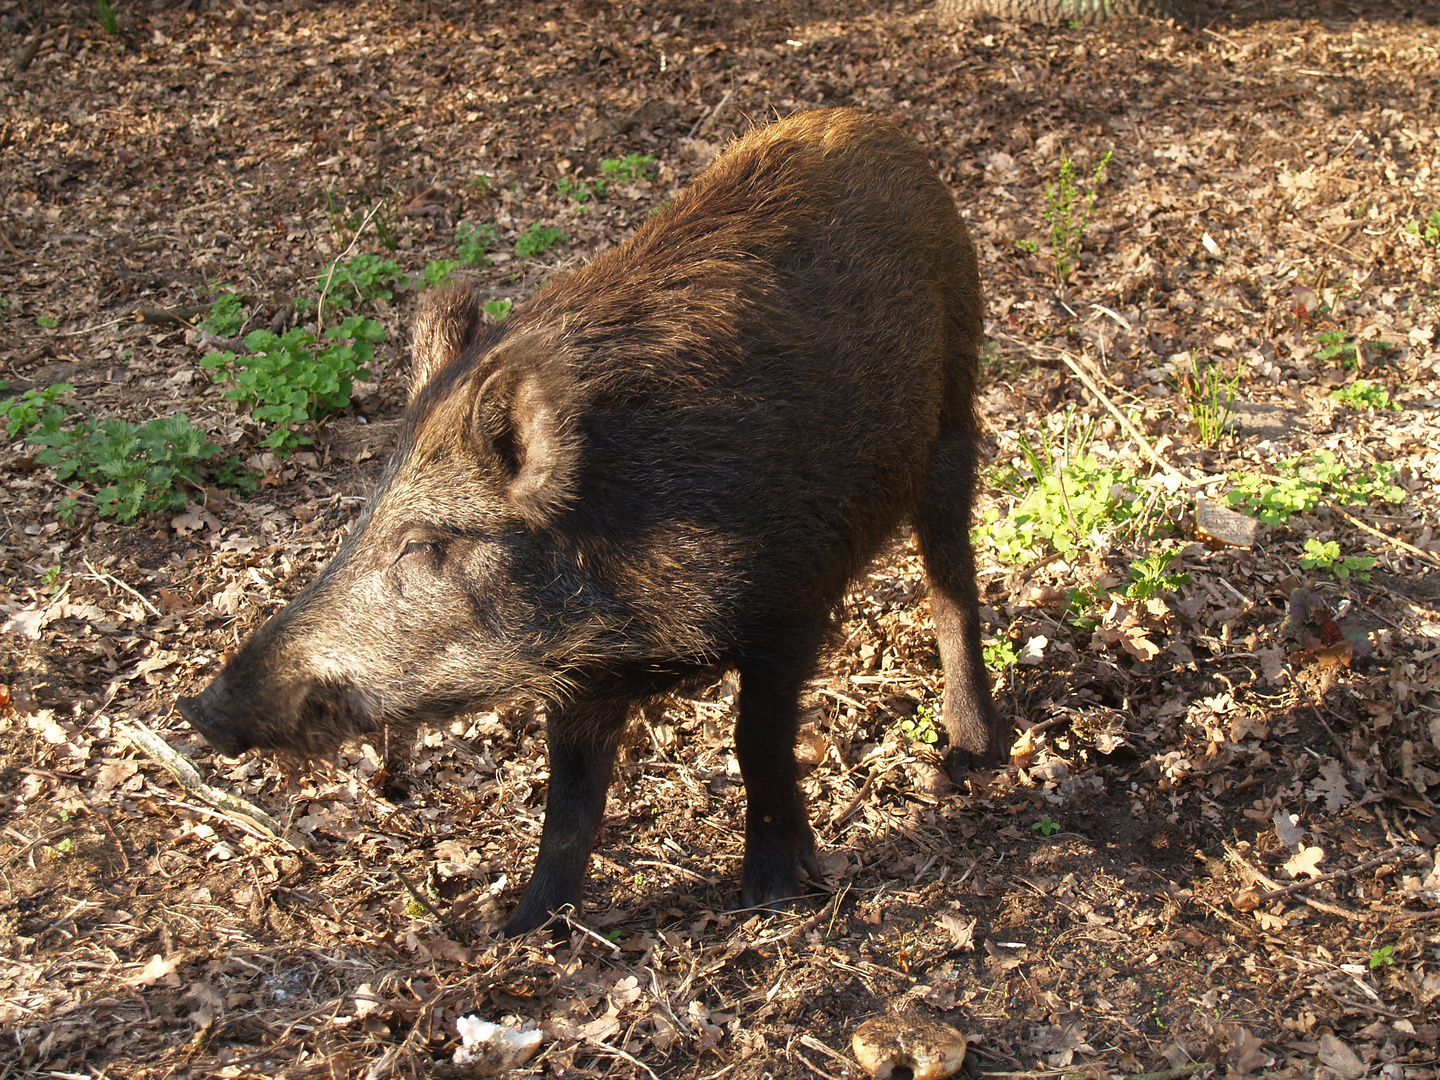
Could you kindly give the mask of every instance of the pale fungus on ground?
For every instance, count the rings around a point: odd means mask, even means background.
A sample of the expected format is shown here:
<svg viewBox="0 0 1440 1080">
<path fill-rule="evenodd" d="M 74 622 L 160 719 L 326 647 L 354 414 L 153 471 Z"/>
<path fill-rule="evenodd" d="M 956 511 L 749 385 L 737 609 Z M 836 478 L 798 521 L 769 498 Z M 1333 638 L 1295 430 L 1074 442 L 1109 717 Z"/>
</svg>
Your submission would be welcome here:
<svg viewBox="0 0 1440 1080">
<path fill-rule="evenodd" d="M 852 1049 L 858 1061 L 877 1080 L 890 1080 L 900 1068 L 907 1068 L 915 1080 L 943 1080 L 958 1071 L 963 1063 L 966 1051 L 966 1037 L 950 1025 L 919 1016 L 899 1015 L 878 1017 L 861 1024 L 852 1038 Z"/>
</svg>

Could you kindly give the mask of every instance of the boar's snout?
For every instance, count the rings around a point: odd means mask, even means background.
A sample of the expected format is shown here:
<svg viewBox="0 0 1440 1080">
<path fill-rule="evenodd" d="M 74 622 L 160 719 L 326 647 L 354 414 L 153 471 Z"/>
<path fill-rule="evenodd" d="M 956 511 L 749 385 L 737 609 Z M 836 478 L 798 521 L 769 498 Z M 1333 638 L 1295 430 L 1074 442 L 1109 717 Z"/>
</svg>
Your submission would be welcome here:
<svg viewBox="0 0 1440 1080">
<path fill-rule="evenodd" d="M 178 698 L 176 704 L 181 716 L 219 752 L 226 757 L 238 757 L 252 746 L 253 742 L 243 737 L 230 726 L 222 717 L 207 709 L 205 699 L 213 686 L 200 695 Z"/>
<path fill-rule="evenodd" d="M 323 680 L 304 680 L 279 686 L 257 687 L 251 680 L 233 678 L 223 671 L 199 696 L 177 698 L 177 708 L 184 719 L 219 752 L 232 758 L 252 749 L 280 751 L 307 757 L 323 757 L 333 752 L 346 738 L 364 734 L 376 728 L 368 697 L 356 687 Z"/>
</svg>

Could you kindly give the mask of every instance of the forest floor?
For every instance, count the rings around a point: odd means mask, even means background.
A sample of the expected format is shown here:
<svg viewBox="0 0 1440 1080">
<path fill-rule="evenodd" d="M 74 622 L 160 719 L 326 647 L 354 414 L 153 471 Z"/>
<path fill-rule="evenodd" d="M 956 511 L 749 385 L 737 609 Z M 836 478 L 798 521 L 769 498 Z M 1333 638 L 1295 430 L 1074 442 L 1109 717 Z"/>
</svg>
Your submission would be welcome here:
<svg viewBox="0 0 1440 1080">
<path fill-rule="evenodd" d="M 124 2 L 109 34 L 91 5 L 0 2 L 0 375 L 8 384 L 0 479 L 0 1078 L 445 1076 L 464 1015 L 544 1032 L 525 1076 L 858 1077 L 849 1040 L 867 1016 L 935 1017 L 969 1036 L 969 1076 L 1191 1075 L 1435 1078 L 1440 1065 L 1440 16 L 1421 1 L 1210 4 L 1201 29 L 1137 21 L 1098 27 L 942 26 L 919 0 L 555 2 Z M 808 690 L 801 758 L 827 889 L 777 912 L 738 911 L 743 797 L 731 747 L 732 680 L 646 710 L 624 748 L 581 919 L 560 937 L 498 938 L 532 863 L 545 793 L 544 716 L 520 705 L 302 767 L 218 757 L 173 710 L 240 640 L 318 571 L 355 519 L 394 437 L 423 272 L 466 259 L 496 318 L 559 273 L 618 243 L 739 133 L 800 108 L 842 103 L 889 115 L 923 143 L 977 239 L 988 307 L 983 403 L 991 441 L 980 534 L 985 633 L 1001 707 L 1020 733 L 1009 768 L 951 785 L 932 740 L 942 685 L 917 553 L 906 536 L 853 589 L 837 646 Z M 230 399 L 201 361 L 226 341 L 298 315 L 312 329 L 323 292 L 325 326 L 362 314 L 385 330 L 353 399 L 289 457 L 259 444 L 273 429 Z M 216 455 L 186 475 L 120 473 L 146 447 L 173 464 L 186 435 L 137 427 L 179 413 L 250 473 L 248 492 Z M 194 761 L 206 781 L 266 811 L 284 833 L 218 810 L 140 750 L 142 724 Z M 348 299 L 326 270 L 338 258 L 358 286 Z"/>
</svg>

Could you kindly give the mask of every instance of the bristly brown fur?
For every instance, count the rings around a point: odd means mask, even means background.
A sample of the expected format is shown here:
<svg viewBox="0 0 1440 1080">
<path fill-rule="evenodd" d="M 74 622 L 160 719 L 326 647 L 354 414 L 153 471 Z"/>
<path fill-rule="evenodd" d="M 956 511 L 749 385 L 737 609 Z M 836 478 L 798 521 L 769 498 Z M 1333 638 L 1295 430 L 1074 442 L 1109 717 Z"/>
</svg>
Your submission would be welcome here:
<svg viewBox="0 0 1440 1080">
<path fill-rule="evenodd" d="M 221 747 L 272 746 L 315 752 L 378 723 L 442 718 L 521 696 L 547 704 L 552 773 L 537 871 L 508 929 L 524 930 L 578 899 L 617 743 L 632 708 L 716 663 L 741 673 L 735 743 L 748 798 L 743 896 L 747 905 L 795 894 L 801 872 L 820 874 L 793 761 L 799 697 L 849 582 L 908 515 L 923 554 L 946 682 L 944 716 L 953 767 L 996 760 L 1007 742 L 984 671 L 969 519 L 980 429 L 973 402 L 983 317 L 974 249 L 950 197 L 916 143 L 885 120 L 846 109 L 801 114 L 744 137 L 623 245 L 562 277 L 487 332 L 476 296 L 456 287 L 428 299 L 416 326 L 414 383 L 399 446 L 367 511 L 323 575 L 255 635 L 200 698 L 182 701 L 184 714 Z"/>
</svg>

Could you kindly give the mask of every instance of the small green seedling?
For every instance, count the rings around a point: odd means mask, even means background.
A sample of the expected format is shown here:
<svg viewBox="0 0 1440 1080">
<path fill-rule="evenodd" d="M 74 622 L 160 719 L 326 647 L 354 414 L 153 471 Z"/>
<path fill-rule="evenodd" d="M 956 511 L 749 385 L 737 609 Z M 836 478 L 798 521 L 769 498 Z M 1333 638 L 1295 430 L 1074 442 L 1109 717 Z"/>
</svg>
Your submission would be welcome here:
<svg viewBox="0 0 1440 1080">
<path fill-rule="evenodd" d="M 1346 370 L 1354 371 L 1359 369 L 1363 362 L 1359 346 L 1354 342 L 1346 340 L 1345 334 L 1340 330 L 1323 331 L 1317 335 L 1317 340 L 1321 343 L 1315 354 L 1317 360 L 1324 362 L 1337 361 Z"/>
<path fill-rule="evenodd" d="M 497 323 L 502 322 L 507 318 L 513 306 L 513 302 L 505 299 L 496 299 L 486 302 L 482 307 L 483 312 Z"/>
<path fill-rule="evenodd" d="M 64 407 L 56 403 L 58 398 L 73 391 L 74 387 L 68 384 L 59 383 L 42 389 L 31 389 L 18 396 L 13 396 L 0 401 L 0 419 L 5 425 L 6 435 L 11 438 L 28 435 L 32 430 L 44 426 L 56 427 L 63 421 L 66 411 Z"/>
<path fill-rule="evenodd" d="M 493 188 L 493 177 L 485 173 L 480 173 L 468 183 L 468 187 L 476 191 L 483 197 L 487 197 L 491 195 Z"/>
<path fill-rule="evenodd" d="M 115 7 L 106 0 L 96 0 L 96 14 L 97 20 L 108 35 L 115 36 L 119 33 L 118 13 Z"/>
<path fill-rule="evenodd" d="M 616 182 L 633 182 L 651 177 L 650 167 L 654 164 L 654 155 L 633 153 L 619 159 L 603 159 L 599 168 L 603 176 Z"/>
<path fill-rule="evenodd" d="M 917 709 L 913 717 L 907 717 L 901 720 L 899 727 L 901 737 L 907 744 L 920 743 L 931 745 L 935 744 L 939 737 L 932 709 L 928 705 L 922 704 Z"/>
<path fill-rule="evenodd" d="M 1368 967 L 1371 971 L 1390 966 L 1394 964 L 1393 946 L 1387 945 L 1373 950 L 1369 956 Z"/>
<path fill-rule="evenodd" d="M 1400 411 L 1401 407 L 1392 401 L 1386 387 L 1380 384 L 1358 379 L 1354 383 L 1331 392 L 1330 398 L 1359 411 L 1370 410 Z"/>
<path fill-rule="evenodd" d="M 1092 171 L 1088 190 L 1082 194 L 1077 179 L 1075 164 L 1068 154 L 1062 152 L 1057 183 L 1047 185 L 1045 193 L 1046 207 L 1041 216 L 1049 223 L 1056 266 L 1056 280 L 1063 282 L 1078 261 L 1085 233 L 1094 209 L 1099 185 L 1103 182 L 1106 168 L 1113 158 L 1113 151 L 1108 151 Z"/>
<path fill-rule="evenodd" d="M 1440 208 L 1431 211 L 1427 218 L 1409 223 L 1406 228 L 1411 234 L 1421 238 L 1427 243 L 1440 248 Z"/>
<path fill-rule="evenodd" d="M 605 195 L 606 187 L 604 180 L 588 182 L 562 176 L 557 181 L 557 190 L 561 196 L 581 205 L 586 204 Z"/>
<path fill-rule="evenodd" d="M 1060 830 L 1061 825 L 1047 815 L 1043 817 L 1039 820 L 1031 824 L 1032 831 L 1038 831 L 1042 836 L 1047 837 Z"/>
<path fill-rule="evenodd" d="M 35 321 L 38 326 L 45 329 L 54 329 L 58 327 L 60 321 L 57 317 L 41 315 L 36 317 Z"/>
<path fill-rule="evenodd" d="M 487 254 L 496 246 L 497 240 L 495 225 L 488 223 L 475 224 L 464 220 L 457 228 L 456 243 L 460 264 L 477 267 L 484 267 L 492 264 Z"/>
<path fill-rule="evenodd" d="M 988 669 L 995 672 L 1002 672 L 1014 666 L 1018 660 L 1018 655 L 1012 643 L 1008 637 L 1001 637 L 988 644 L 982 645 L 982 651 L 985 664 Z"/>
<path fill-rule="evenodd" d="M 189 496 L 187 490 L 201 487 L 198 467 L 221 453 L 218 447 L 208 441 L 204 430 L 192 424 L 183 413 L 141 425 L 121 420 L 80 421 L 63 428 L 60 422 L 47 424 L 30 434 L 29 441 L 40 448 L 35 460 L 50 467 L 60 483 L 96 485 L 95 504 L 99 514 L 129 525 L 146 513 L 181 510 Z M 230 471 L 236 486 L 254 488 L 252 479 Z M 68 499 L 58 513 L 68 519 L 77 505 Z"/>
<path fill-rule="evenodd" d="M 1306 540 L 1301 565 L 1305 570 L 1318 569 L 1329 573 L 1340 581 L 1347 581 L 1352 576 L 1361 581 L 1369 581 L 1371 576 L 1368 572 L 1378 561 L 1373 557 L 1342 556 L 1338 543 L 1334 541 L 1322 542 L 1312 537 Z"/>
<path fill-rule="evenodd" d="M 207 331 L 216 337 L 229 338 L 235 336 L 243 327 L 246 320 L 243 308 L 243 298 L 238 294 L 225 290 L 217 295 L 206 316 L 205 325 Z"/>
<path fill-rule="evenodd" d="M 1228 431 L 1234 416 L 1234 407 L 1242 371 L 1238 364 L 1234 377 L 1226 378 L 1218 362 L 1202 366 L 1192 355 L 1190 369 L 1177 372 L 1176 381 L 1188 407 L 1198 438 L 1204 446 L 1216 447 Z"/>
<path fill-rule="evenodd" d="M 537 221 L 518 237 L 515 246 L 515 253 L 518 258 L 530 259 L 540 256 L 565 239 L 567 235 L 557 228 L 543 226 Z"/>
<path fill-rule="evenodd" d="M 422 279 L 427 287 L 433 288 L 445 282 L 460 264 L 454 260 L 443 259 L 429 261 L 422 272 Z"/>
<path fill-rule="evenodd" d="M 335 262 L 318 278 L 318 283 L 324 292 L 327 306 L 339 310 L 354 309 L 369 301 L 393 299 L 395 287 L 401 276 L 398 264 L 392 259 L 384 259 L 371 255 L 358 255 L 344 262 Z"/>
<path fill-rule="evenodd" d="M 1023 238 L 1015 240 L 1015 247 L 1024 254 L 1031 255 L 1037 254 L 1039 250 L 1039 245 L 1035 240 L 1027 238 Z"/>
<path fill-rule="evenodd" d="M 1294 514 L 1314 510 L 1323 500 L 1345 505 L 1361 505 L 1376 501 L 1398 504 L 1405 500 L 1406 491 L 1397 484 L 1398 472 L 1393 464 L 1381 462 L 1370 468 L 1345 466 L 1331 451 L 1316 451 L 1310 458 L 1294 457 L 1280 464 L 1277 469 L 1281 477 L 1269 478 L 1247 473 L 1236 473 L 1231 477 L 1236 486 L 1226 494 L 1227 502 L 1269 525 L 1281 524 Z"/>
<path fill-rule="evenodd" d="M 226 396 L 249 410 L 251 417 L 272 429 L 259 445 L 286 453 L 313 440 L 294 429 L 299 424 L 315 421 L 349 406 L 355 380 L 366 380 L 376 344 L 384 339 L 385 331 L 379 323 L 356 315 L 347 317 L 341 325 L 326 330 L 324 343 L 308 330 L 296 327 L 280 337 L 267 330 L 256 330 L 244 338 L 245 356 L 228 351 L 209 354 L 200 361 L 216 381 L 233 383 Z"/>
<path fill-rule="evenodd" d="M 1178 549 L 1157 550 L 1142 558 L 1132 561 L 1126 571 L 1130 581 L 1122 591 L 1129 599 L 1142 602 L 1161 592 L 1174 592 L 1192 581 L 1190 574 L 1179 572 L 1171 572 L 1168 568 L 1181 554 Z"/>
</svg>

